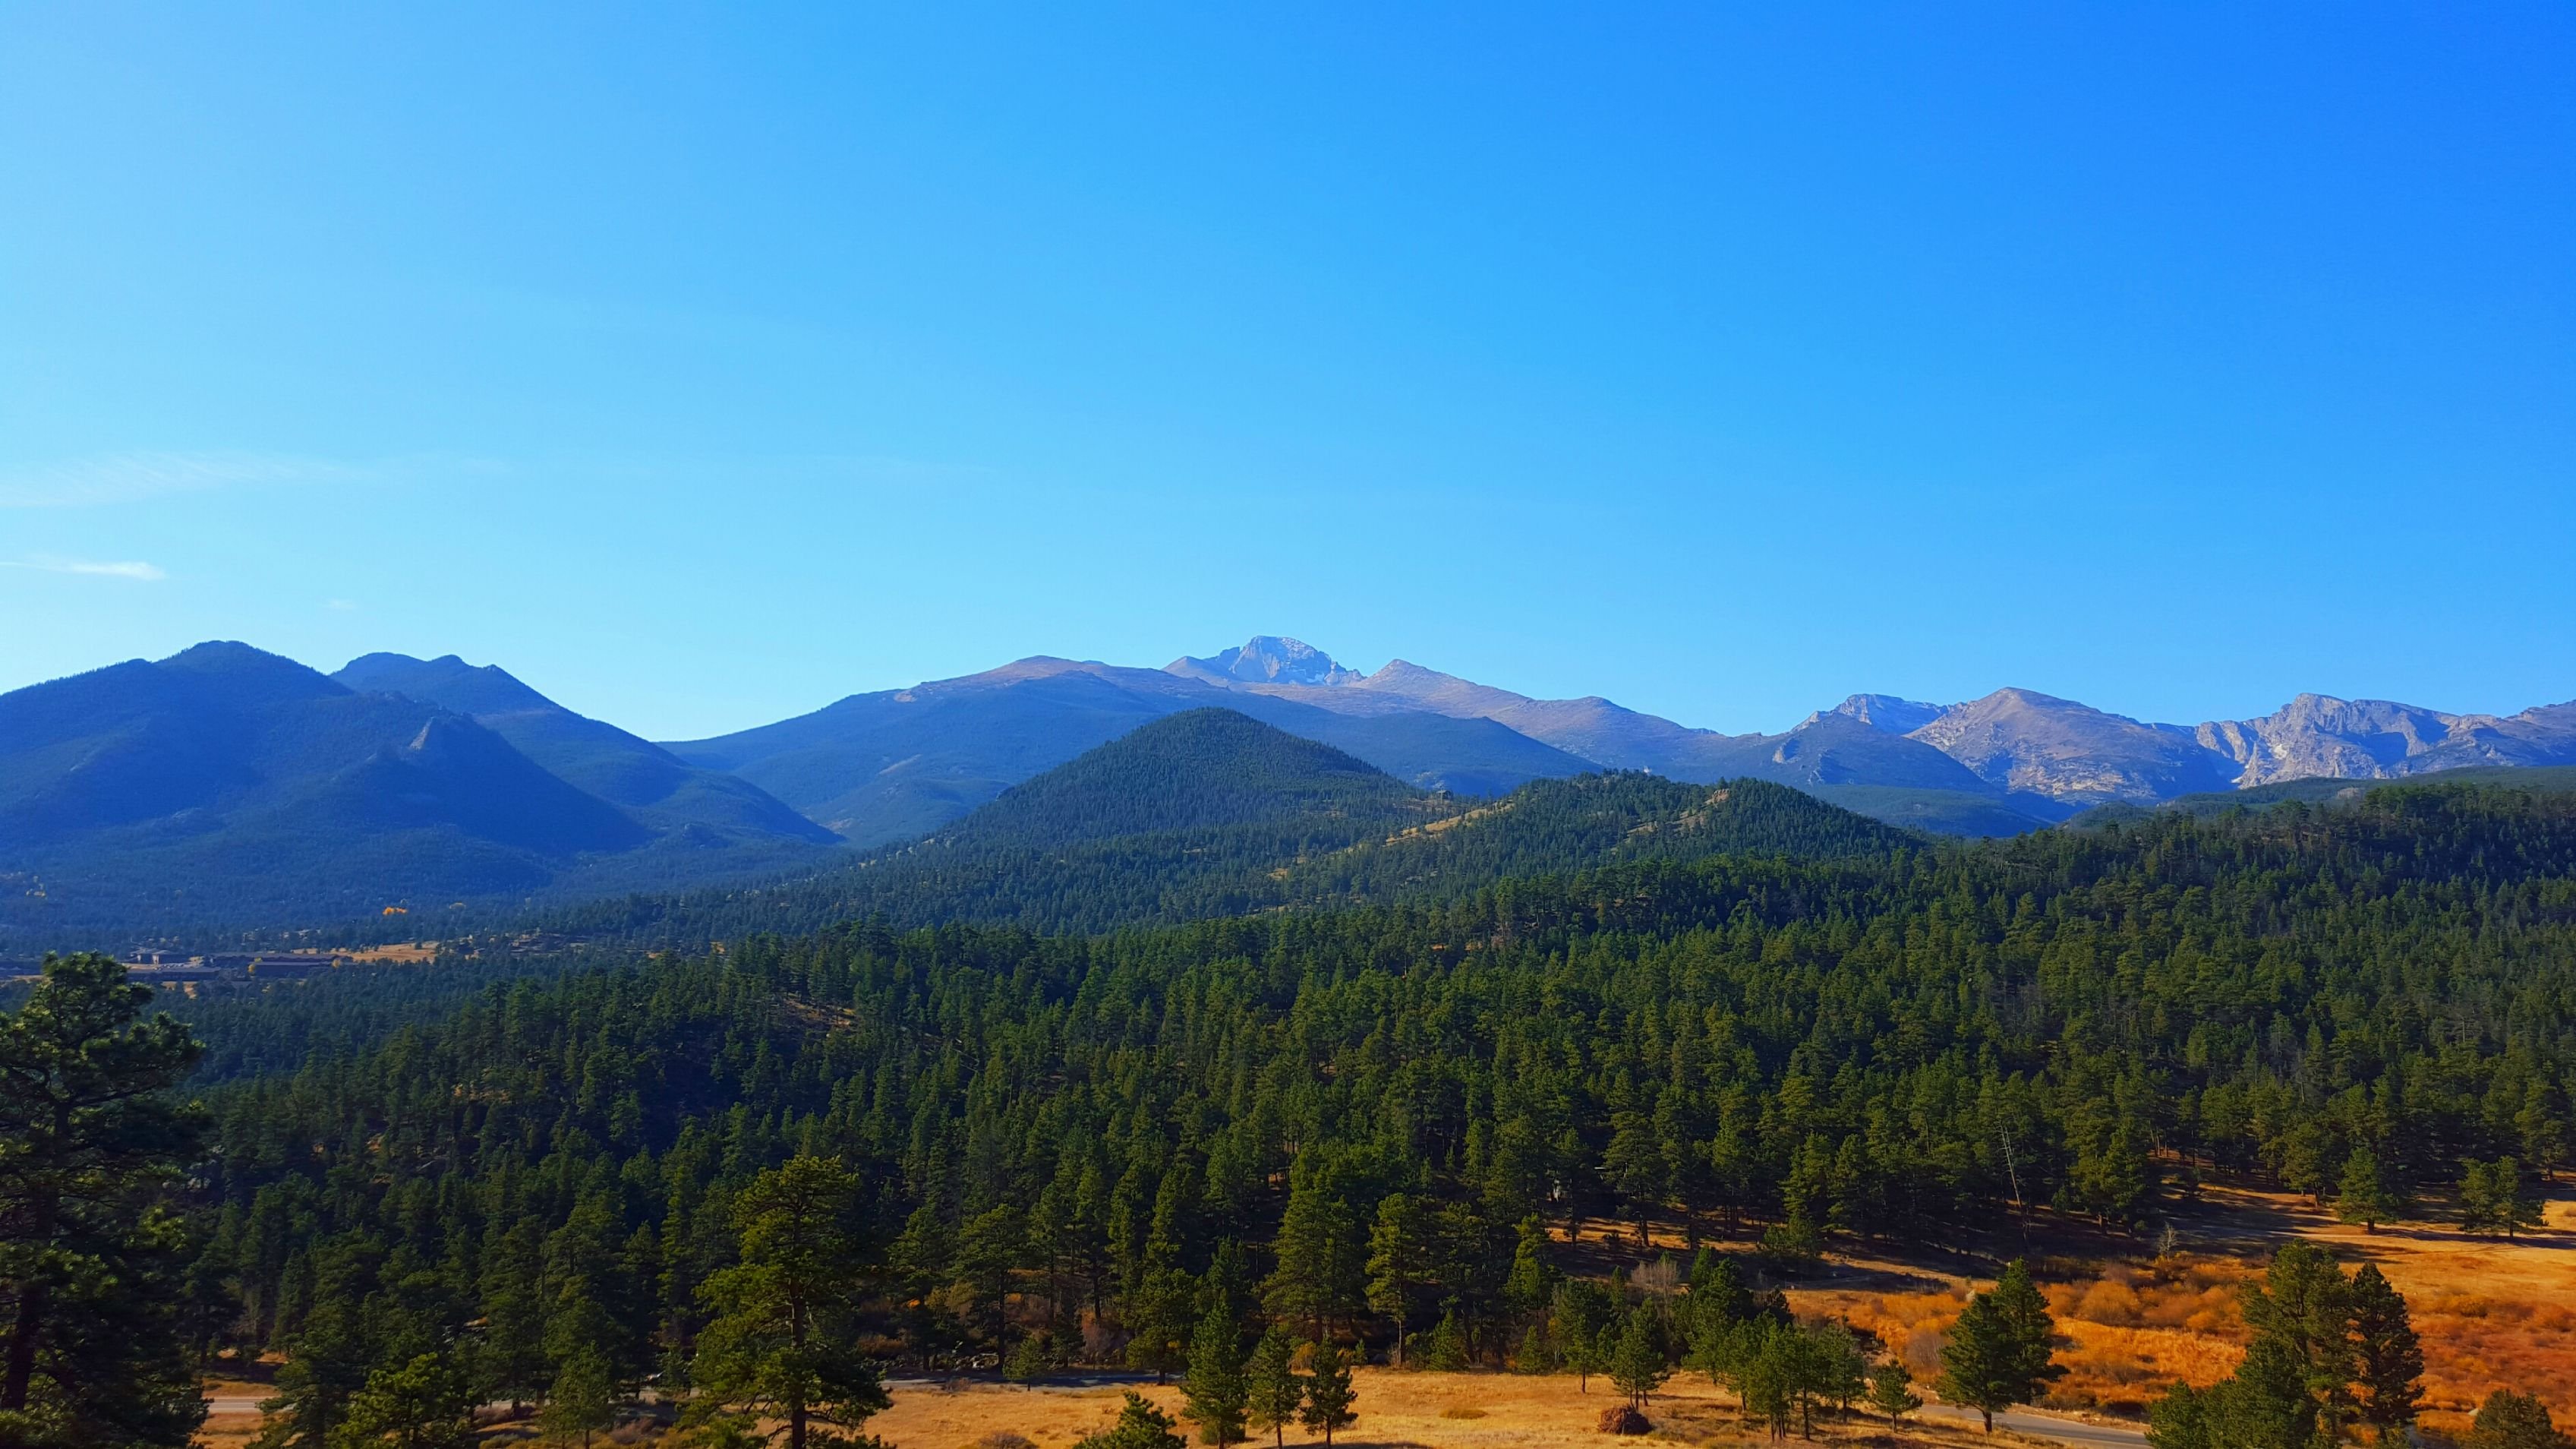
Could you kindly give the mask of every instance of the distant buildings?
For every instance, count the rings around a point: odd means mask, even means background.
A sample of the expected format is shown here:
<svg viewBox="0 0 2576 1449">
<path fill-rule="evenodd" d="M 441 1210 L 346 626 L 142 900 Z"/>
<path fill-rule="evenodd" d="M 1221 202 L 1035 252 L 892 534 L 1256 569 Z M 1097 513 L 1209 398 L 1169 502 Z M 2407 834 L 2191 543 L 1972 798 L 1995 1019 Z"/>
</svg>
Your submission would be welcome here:
<svg viewBox="0 0 2576 1449">
<path fill-rule="evenodd" d="M 297 980 L 350 963 L 356 958 L 343 952 L 252 952 L 187 954 L 171 951 L 137 949 L 120 958 L 131 981 L 168 988 L 191 988 L 200 983 Z M 41 956 L 0 956 L 0 984 L 39 978 L 44 965 Z"/>
</svg>

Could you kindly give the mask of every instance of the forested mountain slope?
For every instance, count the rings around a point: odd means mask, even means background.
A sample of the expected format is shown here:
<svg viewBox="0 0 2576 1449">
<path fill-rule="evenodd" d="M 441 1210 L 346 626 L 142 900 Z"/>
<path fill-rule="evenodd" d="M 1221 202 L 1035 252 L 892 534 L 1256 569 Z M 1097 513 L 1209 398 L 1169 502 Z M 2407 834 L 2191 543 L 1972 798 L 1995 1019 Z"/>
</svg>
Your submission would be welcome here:
<svg viewBox="0 0 2576 1449">
<path fill-rule="evenodd" d="M 1763 781 L 1712 788 L 1629 774 L 1534 782 L 1495 803 L 1420 793 L 1332 749 L 1224 709 L 1203 709 L 1162 718 L 1016 787 L 937 835 L 804 880 L 560 909 L 541 918 L 544 926 L 588 939 L 686 947 L 763 931 L 805 931 L 849 919 L 880 918 L 902 926 L 962 921 L 1087 930 L 1435 895 L 1452 896 L 1509 876 L 1566 873 L 1642 858 L 1690 859 L 1725 853 L 1837 856 L 1920 847 L 1920 839 Z"/>
<path fill-rule="evenodd" d="M 2407 787 L 2327 812 L 2304 806 L 1835 860 L 1650 860 L 1413 907 L 1267 915 L 1080 940 L 961 926 L 901 933 L 866 924 L 499 988 L 443 1021 L 216 1093 L 224 1147 L 206 1189 L 217 1228 L 203 1282 L 233 1284 L 245 1308 L 225 1334 L 310 1351 L 314 1335 L 426 1312 L 526 1328 L 539 1373 L 548 1316 L 577 1315 L 627 1378 L 682 1359 L 706 1313 L 697 1288 L 734 1259 L 729 1194 L 792 1152 L 837 1155 L 862 1175 L 887 1266 L 877 1311 L 907 1352 L 984 1345 L 1097 1315 L 1103 1351 L 1178 1337 L 1214 1291 L 1288 1320 L 1386 1332 L 1365 1298 L 1360 1245 L 1394 1192 L 1421 1214 L 1423 1306 L 1449 1305 L 1480 1355 L 1514 1342 L 1544 1309 L 1514 1286 L 1517 1224 L 1580 1214 L 1770 1224 L 1784 1253 L 1827 1237 L 1964 1231 L 2014 1195 L 2114 1223 L 2150 1221 L 2177 1165 L 2224 1168 L 2316 1190 L 2365 1150 L 2401 1191 L 2507 1154 L 2538 1170 L 2567 1160 L 2576 1014 L 2576 800 L 2502 789 Z"/>
</svg>

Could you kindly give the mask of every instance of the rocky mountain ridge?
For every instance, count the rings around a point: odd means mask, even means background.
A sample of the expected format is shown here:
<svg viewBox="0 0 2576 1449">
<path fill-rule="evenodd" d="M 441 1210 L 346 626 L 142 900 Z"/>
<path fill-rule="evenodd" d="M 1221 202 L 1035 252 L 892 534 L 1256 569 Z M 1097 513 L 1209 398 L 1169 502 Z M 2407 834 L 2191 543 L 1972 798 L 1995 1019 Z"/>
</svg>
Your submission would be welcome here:
<svg viewBox="0 0 2576 1449">
<path fill-rule="evenodd" d="M 1486 718 L 1598 764 L 1701 780 L 1748 773 L 1811 789 L 1860 788 L 1982 793 L 2039 818 L 2109 802 L 2144 803 L 2310 778 L 2393 779 L 2464 767 L 2576 764 L 2576 702 L 2536 707 L 2509 717 L 2453 714 L 2404 703 L 2302 694 L 2269 716 L 2186 725 L 2140 721 L 2018 686 L 1947 706 L 1882 694 L 1855 694 L 1780 734 L 1731 735 L 1683 726 L 1603 699 L 1541 700 L 1451 676 L 1399 659 L 1370 674 L 1351 670 L 1302 641 L 1267 636 L 1219 657 L 1294 657 L 1295 672 L 1202 671 L 1188 658 L 1167 668 L 1227 687 L 1357 713 L 1390 699 L 1453 716 Z"/>
</svg>

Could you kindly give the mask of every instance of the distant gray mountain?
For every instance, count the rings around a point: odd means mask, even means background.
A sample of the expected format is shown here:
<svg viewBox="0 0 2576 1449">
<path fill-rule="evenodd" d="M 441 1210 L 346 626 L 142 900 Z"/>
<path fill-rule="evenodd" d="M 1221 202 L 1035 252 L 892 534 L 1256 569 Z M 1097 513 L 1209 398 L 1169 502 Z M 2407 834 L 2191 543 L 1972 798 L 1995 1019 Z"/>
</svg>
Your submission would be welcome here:
<svg viewBox="0 0 2576 1449">
<path fill-rule="evenodd" d="M 1827 713 L 1854 720 L 1880 730 L 1900 734 L 1908 733 L 1930 723 L 1943 713 L 1943 707 L 1884 694 L 1853 694 Z"/>
<path fill-rule="evenodd" d="M 1266 636 L 1208 659 L 1177 660 L 1167 671 L 1233 690 L 1354 714 L 1409 707 L 1493 721 L 1603 767 L 1646 770 L 1693 782 L 1752 776 L 1790 784 L 1881 819 L 1970 834 L 2025 829 L 2106 802 L 2144 803 L 2303 778 L 2385 779 L 2464 767 L 2576 764 L 2576 703 L 2536 708 L 2511 717 L 2453 715 L 2409 705 L 2302 695 L 2273 716 L 2189 726 L 2138 721 L 2028 689 L 2010 688 L 1947 707 L 1883 694 L 1855 694 L 1781 734 L 1730 735 L 1685 726 L 1596 697 L 1543 701 L 1399 660 L 1361 676 L 1305 645 Z M 1268 668 L 1281 644 L 1295 644 L 1296 669 Z"/>
<path fill-rule="evenodd" d="M 2011 833 L 2064 819 L 2071 807 L 1985 779 L 1934 747 L 1841 713 L 1818 714 L 1781 735 L 1732 735 L 1688 727 L 1599 698 L 1541 700 L 1452 676 L 1399 659 L 1372 673 L 1319 686 L 1209 674 L 1184 659 L 1168 669 L 1249 694 L 1358 715 L 1413 707 L 1456 717 L 1488 719 L 1602 768 L 1643 770 L 1698 784 L 1749 776 L 1791 785 L 1857 811 L 1921 828 L 1976 834 Z"/>
<path fill-rule="evenodd" d="M 2535 708 L 2510 717 L 2449 714 L 2412 705 L 2304 694 L 2269 716 L 2188 726 L 2142 722 L 2034 691 L 2008 688 L 1962 704 L 1939 708 L 1875 696 L 1855 696 L 1832 712 L 1937 748 L 1994 785 L 2068 804 L 2145 803 L 2304 779 L 2389 779 L 2480 766 L 2534 767 L 2576 763 L 2576 703 Z"/>
<path fill-rule="evenodd" d="M 2191 730 L 2178 726 L 2143 723 L 2030 690 L 2007 688 L 1943 711 L 1905 736 L 1937 748 L 1995 786 L 2067 803 L 2090 804 L 2113 800 L 2156 800 L 2229 787 L 2238 772 L 2199 744 Z"/>
<path fill-rule="evenodd" d="M 856 844 L 875 845 L 918 836 L 954 820 L 1013 786 L 1163 715 L 1222 704 L 1292 734 L 1333 746 L 1411 785 L 1472 795 L 1501 794 L 1533 779 L 1582 774 L 1589 763 L 1489 720 L 1457 717 L 1400 704 L 1354 714 L 1313 707 L 1299 700 L 1223 687 L 1200 675 L 1037 656 L 983 673 L 846 698 L 807 715 L 718 738 L 668 744 L 668 751 L 690 764 L 737 773 Z M 1255 648 L 1215 656 L 1258 675 L 1275 658 L 1312 677 L 1334 678 L 1338 668 L 1319 654 Z M 1336 693 L 1336 686 L 1286 686 L 1318 695 Z"/>
<path fill-rule="evenodd" d="M 2576 763 L 2576 703 L 2538 707 L 2510 717 L 2454 715 L 2388 701 L 2346 700 L 2304 693 L 2278 712 L 2250 720 L 2204 724 L 2196 731 L 2197 742 L 2242 768 L 2235 784 L 2248 788 L 2287 780 L 2326 777 L 2378 779 L 2481 766 L 2529 767 Z"/>
<path fill-rule="evenodd" d="M 1278 636 L 1257 636 L 1246 643 L 1207 658 L 1183 657 L 1167 667 L 1167 672 L 1222 683 L 1244 681 L 1328 687 L 1353 682 L 1362 677 L 1356 672 L 1342 668 L 1323 652 L 1299 640 Z"/>
</svg>

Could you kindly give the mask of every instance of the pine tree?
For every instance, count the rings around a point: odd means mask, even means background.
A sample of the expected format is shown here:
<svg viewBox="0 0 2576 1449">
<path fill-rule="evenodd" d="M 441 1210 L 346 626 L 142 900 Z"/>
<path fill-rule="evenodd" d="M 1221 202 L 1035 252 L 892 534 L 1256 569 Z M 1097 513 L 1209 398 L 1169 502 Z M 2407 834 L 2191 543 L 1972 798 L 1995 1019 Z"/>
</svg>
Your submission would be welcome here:
<svg viewBox="0 0 2576 1449">
<path fill-rule="evenodd" d="M 2518 1159 L 2508 1156 L 2487 1164 L 2468 1162 L 2464 1175 L 2461 1194 L 2461 1215 L 2464 1228 L 2472 1232 L 2501 1232 L 2510 1240 L 2519 1230 L 2538 1226 L 2541 1220 L 2540 1205 L 2525 1182 Z"/>
<path fill-rule="evenodd" d="M 1076 1442 L 1074 1449 L 1186 1449 L 1186 1443 L 1174 1430 L 1173 1420 L 1139 1394 L 1127 1390 L 1121 1413 L 1112 1427 L 1099 1434 L 1088 1436 Z"/>
<path fill-rule="evenodd" d="M 1614 1386 L 1627 1396 L 1632 1407 L 1642 1411 L 1651 1395 L 1669 1378 L 1669 1363 L 1652 1314 L 1641 1309 L 1630 1313 L 1621 1327 L 1608 1368 Z"/>
<path fill-rule="evenodd" d="M 1389 1319 L 1395 1328 L 1394 1368 L 1404 1367 L 1407 1328 L 1412 1300 L 1427 1276 L 1429 1263 L 1428 1222 L 1418 1203 L 1404 1193 L 1393 1193 L 1382 1199 L 1368 1241 L 1366 1297 L 1370 1309 Z"/>
<path fill-rule="evenodd" d="M 1248 1397 L 1236 1319 L 1230 1311 L 1220 1307 L 1211 1309 L 1202 1319 L 1192 1339 L 1188 1365 L 1182 1384 L 1186 1416 L 1197 1424 L 1199 1440 L 1222 1448 L 1243 1441 Z"/>
<path fill-rule="evenodd" d="M 1567 1367 L 1578 1373 L 1578 1393 L 1588 1393 L 1588 1377 L 1606 1371 L 1609 1362 L 1601 1350 L 1605 1334 L 1615 1330 L 1615 1314 L 1609 1294 L 1596 1282 L 1570 1278 L 1560 1284 L 1553 1298 L 1552 1333 Z"/>
<path fill-rule="evenodd" d="M 1252 1431 L 1271 1429 L 1276 1444 L 1284 1444 L 1284 1429 L 1296 1420 L 1305 1398 L 1305 1383 L 1293 1368 L 1295 1346 L 1284 1329 L 1275 1324 L 1268 1328 L 1256 1345 L 1247 1366 L 1247 1422 Z"/>
<path fill-rule="evenodd" d="M 1992 1430 L 1995 1411 L 2033 1401 L 2048 1382 L 2065 1371 L 2053 1362 L 2054 1322 L 2021 1259 L 2009 1264 L 1994 1290 L 1976 1295 L 1958 1319 L 1942 1352 L 1944 1370 L 1939 1386 L 1945 1399 L 1979 1409 L 1988 1433 Z"/>
<path fill-rule="evenodd" d="M 1722 1344 L 1705 1357 L 1711 1373 L 1735 1393 L 1745 1412 L 1764 1421 L 1769 1438 L 1782 1439 L 1788 1437 L 1790 1418 L 1800 1396 L 1796 1329 L 1764 1319 L 1743 1321 L 1725 1332 Z"/>
<path fill-rule="evenodd" d="M 2363 1226 L 2366 1232 L 2374 1231 L 2378 1223 L 2393 1218 L 2399 1209 L 2396 1200 L 2387 1189 L 2379 1160 L 2367 1147 L 2356 1147 L 2346 1160 L 2339 1181 L 2336 1207 L 2338 1219 L 2345 1223 Z"/>
<path fill-rule="evenodd" d="M 2275 1341 L 2283 1346 L 2289 1360 L 2295 1363 L 2319 1433 L 2338 1440 L 2356 1412 L 2351 1388 L 2359 1367 L 2352 1335 L 2353 1303 L 2351 1286 L 2327 1251 L 2308 1243 L 2292 1242 L 2278 1250 L 2262 1281 L 2244 1286 L 2242 1312 L 2256 1342 Z"/>
<path fill-rule="evenodd" d="M 2541 1204 L 2525 1182 L 2519 1162 L 2510 1156 L 2499 1159 L 2492 1168 L 2493 1218 L 2510 1241 L 2520 1229 L 2536 1228 L 2542 1221 Z"/>
<path fill-rule="evenodd" d="M 1547 1312 L 1561 1274 L 1548 1260 L 1550 1239 L 1542 1219 L 1533 1213 L 1522 1218 L 1516 1230 L 1513 1263 L 1504 1285 L 1504 1302 L 1512 1312 L 1525 1318 L 1534 1318 Z"/>
<path fill-rule="evenodd" d="M 2152 1449 L 2212 1449 L 2210 1394 L 2182 1382 L 2176 1382 L 2150 1407 L 2145 1437 Z"/>
<path fill-rule="evenodd" d="M 950 1263 L 952 1298 L 970 1327 L 978 1328 L 996 1345 L 1005 1335 L 1004 1311 L 1010 1273 L 1027 1244 L 1024 1219 L 1015 1207 L 1004 1203 L 962 1223 L 956 1232 Z"/>
<path fill-rule="evenodd" d="M 1869 1377 L 1869 1402 L 1872 1409 L 1886 1416 L 1892 1432 L 1897 1429 L 1903 1416 L 1921 1407 L 1923 1400 L 1912 1390 L 1910 1377 L 1901 1363 L 1891 1359 L 1877 1367 Z"/>
<path fill-rule="evenodd" d="M 478 1436 L 473 1422 L 469 1378 L 451 1353 L 428 1353 L 376 1370 L 349 1403 L 345 1419 L 332 1435 L 333 1449 L 375 1449 L 474 1449 Z"/>
<path fill-rule="evenodd" d="M 154 989 L 127 982 L 123 966 L 102 955 L 47 957 L 42 979 L 16 1011 L 0 1014 L 0 1232 L 0 1443 L 186 1445 L 206 1412 L 181 1350 L 184 1233 L 165 1203 L 195 1148 L 200 1123 L 167 1094 L 194 1066 L 201 1049 L 186 1029 L 165 1015 L 142 1017 Z"/>
<path fill-rule="evenodd" d="M 1470 1367 L 1467 1339 L 1457 1312 L 1453 1309 L 1444 1313 L 1432 1332 L 1428 1345 L 1425 1366 L 1435 1372 L 1463 1372 Z"/>
<path fill-rule="evenodd" d="M 2320 1419 L 2318 1400 L 2312 1391 L 2308 1363 L 2287 1340 L 2275 1335 L 2256 1335 L 2235 1373 L 2209 1391 L 2207 1417 L 2213 1449 L 2228 1449 L 2240 1445 L 2253 1449 L 2306 1449 L 2321 1442 L 2333 1443 Z"/>
<path fill-rule="evenodd" d="M 1197 1295 L 1197 1284 L 1179 1268 L 1156 1263 L 1146 1266 L 1136 1290 L 1127 1297 L 1125 1320 L 1131 1336 L 1125 1354 L 1130 1366 L 1155 1373 L 1158 1384 L 1185 1363 L 1187 1338 L 1192 1329 L 1191 1308 Z"/>
<path fill-rule="evenodd" d="M 484 1326 L 474 1348 L 477 1390 L 484 1398 L 506 1400 L 514 1411 L 547 1391 L 551 1370 L 546 1351 L 546 1319 L 538 1296 L 539 1260 L 537 1220 L 528 1217 L 494 1236 L 484 1253 L 481 1292 Z"/>
<path fill-rule="evenodd" d="M 734 1215 L 741 1237 L 741 1263 L 709 1277 L 702 1293 L 714 1310 L 690 1369 L 698 1397 L 690 1406 L 694 1420 L 757 1439 L 760 1419 L 782 1420 L 786 1449 L 805 1449 L 814 1423 L 854 1430 L 889 1404 L 874 1365 L 857 1353 L 855 1315 L 864 1286 L 867 1249 L 856 1231 L 862 1183 L 836 1159 L 800 1155 L 758 1177 L 734 1202 Z"/>
<path fill-rule="evenodd" d="M 2350 1290 L 2361 1420 L 2372 1425 L 2383 1443 L 2402 1436 L 2404 1428 L 2414 1420 L 2422 1395 L 2423 1355 L 2405 1300 L 2373 1264 L 2365 1264 L 2352 1278 Z"/>
<path fill-rule="evenodd" d="M 2505 1389 L 2494 1390 L 2477 1411 L 2463 1449 L 2569 1449 L 2570 1439 L 2557 1428 L 2547 1406 L 2536 1397 Z"/>
<path fill-rule="evenodd" d="M 1273 1245 L 1277 1268 L 1262 1285 L 1262 1305 L 1273 1318 L 1304 1322 L 1309 1332 L 1321 1338 L 1358 1309 L 1365 1298 L 1369 1239 L 1350 1201 L 1341 1166 L 1326 1152 L 1301 1153 L 1292 1168 L 1290 1194 Z"/>
<path fill-rule="evenodd" d="M 1809 1360 L 1813 1368 L 1813 1389 L 1818 1398 L 1833 1402 L 1839 1411 L 1848 1413 L 1853 1402 L 1868 1393 L 1869 1363 L 1852 1331 L 1842 1322 L 1827 1322 L 1806 1330 L 1810 1350 Z"/>
<path fill-rule="evenodd" d="M 583 1349 L 570 1356 L 556 1374 L 548 1392 L 541 1423 L 553 1434 L 579 1435 L 584 1449 L 588 1449 L 593 1434 L 613 1427 L 617 1390 L 605 1355 L 596 1349 Z"/>
<path fill-rule="evenodd" d="M 1305 1388 L 1305 1405 L 1299 1421 L 1311 1433 L 1320 1432 L 1330 1447 L 1335 1432 L 1356 1422 L 1355 1398 L 1350 1367 L 1338 1345 L 1329 1341 L 1319 1344 L 1312 1353 Z"/>
<path fill-rule="evenodd" d="M 325 1449 L 347 1415 L 351 1401 L 365 1386 L 379 1350 L 368 1331 L 366 1301 L 374 1286 L 378 1244 L 364 1234 L 351 1233 L 331 1239 L 299 1257 L 309 1296 L 295 1316 L 299 1321 L 288 1340 L 286 1361 L 277 1374 L 277 1393 L 258 1406 L 267 1417 L 256 1443 L 259 1449 Z"/>
</svg>

